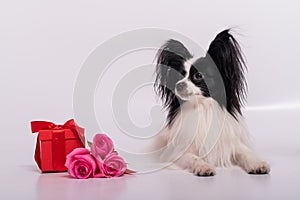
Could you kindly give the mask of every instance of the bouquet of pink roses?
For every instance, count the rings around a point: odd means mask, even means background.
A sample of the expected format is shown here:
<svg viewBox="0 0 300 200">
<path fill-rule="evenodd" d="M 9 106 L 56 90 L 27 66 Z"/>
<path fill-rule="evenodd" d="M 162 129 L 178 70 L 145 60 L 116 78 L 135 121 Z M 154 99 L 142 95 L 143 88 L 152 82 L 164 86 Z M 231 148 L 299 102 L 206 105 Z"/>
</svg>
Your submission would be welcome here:
<svg viewBox="0 0 300 200">
<path fill-rule="evenodd" d="M 68 169 L 69 174 L 73 177 L 81 179 L 92 178 L 107 178 L 121 176 L 125 173 L 132 174 L 134 171 L 127 169 L 127 166 L 122 157 L 121 158 L 115 150 L 114 152 L 114 146 L 113 142 L 107 135 L 103 134 L 96 134 L 93 139 L 93 142 L 91 146 L 91 151 L 85 148 L 78 148 L 74 149 L 71 153 L 67 155 L 67 157 L 65 165 Z"/>
</svg>

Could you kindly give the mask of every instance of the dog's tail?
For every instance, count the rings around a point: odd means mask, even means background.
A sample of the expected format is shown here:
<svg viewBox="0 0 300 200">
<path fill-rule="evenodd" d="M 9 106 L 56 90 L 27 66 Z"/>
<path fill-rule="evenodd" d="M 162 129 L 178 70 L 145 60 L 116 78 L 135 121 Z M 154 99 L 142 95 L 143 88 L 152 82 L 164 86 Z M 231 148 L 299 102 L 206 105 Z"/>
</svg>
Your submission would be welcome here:
<svg viewBox="0 0 300 200">
<path fill-rule="evenodd" d="M 226 29 L 218 34 L 215 38 L 211 43 L 207 52 L 206 56 L 210 56 L 213 60 L 217 67 L 222 77 L 226 92 L 226 107 L 229 113 L 236 117 L 236 112 L 241 113 L 241 108 L 245 100 L 247 92 L 247 85 L 245 79 L 244 73 L 246 69 L 245 61 L 239 45 L 235 38 L 230 34 L 230 29 Z"/>
</svg>

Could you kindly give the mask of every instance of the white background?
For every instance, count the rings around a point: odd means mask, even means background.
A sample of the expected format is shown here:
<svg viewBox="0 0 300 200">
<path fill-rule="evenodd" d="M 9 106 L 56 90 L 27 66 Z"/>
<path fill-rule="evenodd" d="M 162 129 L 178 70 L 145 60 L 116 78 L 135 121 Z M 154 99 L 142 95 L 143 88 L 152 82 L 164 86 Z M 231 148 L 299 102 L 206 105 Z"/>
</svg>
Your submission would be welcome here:
<svg viewBox="0 0 300 200">
<path fill-rule="evenodd" d="M 17 187 L 23 188 L 26 184 L 22 185 L 15 185 L 22 179 L 23 169 L 35 169 L 33 157 L 36 136 L 30 133 L 29 124 L 31 120 L 50 120 L 55 122 L 62 123 L 73 116 L 72 103 L 73 88 L 81 66 L 90 53 L 101 43 L 122 32 L 145 27 L 153 27 L 174 30 L 192 39 L 205 49 L 217 33 L 225 28 L 232 27 L 239 33 L 238 39 L 247 58 L 249 71 L 247 75 L 249 88 L 248 103 L 245 115 L 255 143 L 260 154 L 266 157 L 276 167 L 277 160 L 273 156 L 293 156 L 298 159 L 300 155 L 299 117 L 300 113 L 299 72 L 299 58 L 300 32 L 299 15 L 300 4 L 295 0 L 278 1 L 272 0 L 258 1 L 260 0 L 244 1 L 233 0 L 227 1 L 193 1 L 189 0 L 183 1 L 113 1 L 40 1 L 36 0 L 20 1 L 12 0 L 0 3 L 0 63 L 1 71 L 0 76 L 1 98 L 0 102 L 1 122 L 1 150 L 3 157 L 1 163 L 1 196 L 8 197 L 23 197 L 31 195 L 32 199 L 40 197 L 35 195 L 35 189 L 15 191 Z M 292 170 L 293 164 L 282 161 L 277 169 L 281 172 Z M 39 176 L 38 171 L 29 170 L 28 179 L 32 176 Z M 278 194 L 285 194 L 281 191 L 277 190 Z M 289 195 L 295 196 L 292 190 Z M 299 185 L 299 179 L 294 183 Z M 276 178 L 276 170 L 273 174 Z M 146 109 L 146 114 L 150 111 Z"/>
</svg>

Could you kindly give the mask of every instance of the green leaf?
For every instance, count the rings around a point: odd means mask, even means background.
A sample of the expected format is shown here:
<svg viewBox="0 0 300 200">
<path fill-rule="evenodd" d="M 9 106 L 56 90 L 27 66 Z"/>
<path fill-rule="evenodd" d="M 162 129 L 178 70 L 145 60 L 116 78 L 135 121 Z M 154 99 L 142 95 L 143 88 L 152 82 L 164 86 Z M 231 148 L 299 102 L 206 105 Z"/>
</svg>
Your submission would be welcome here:
<svg viewBox="0 0 300 200">
<path fill-rule="evenodd" d="M 90 148 L 92 146 L 92 142 L 87 140 L 87 143 Z"/>
</svg>

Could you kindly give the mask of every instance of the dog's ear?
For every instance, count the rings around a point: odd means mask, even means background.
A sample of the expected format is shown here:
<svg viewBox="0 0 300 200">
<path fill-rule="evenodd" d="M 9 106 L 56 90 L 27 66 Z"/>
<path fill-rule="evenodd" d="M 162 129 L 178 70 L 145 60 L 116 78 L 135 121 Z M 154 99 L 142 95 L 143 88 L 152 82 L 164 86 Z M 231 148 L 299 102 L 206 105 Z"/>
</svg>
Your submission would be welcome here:
<svg viewBox="0 0 300 200">
<path fill-rule="evenodd" d="M 157 60 L 156 67 L 156 75 L 155 88 L 157 93 L 160 94 L 166 105 L 171 100 L 170 97 L 172 97 L 171 93 L 174 88 L 176 83 L 180 78 L 180 70 L 183 70 L 183 66 L 185 61 L 191 58 L 192 56 L 185 46 L 180 42 L 176 40 L 170 39 L 159 49 L 156 56 Z"/>
<path fill-rule="evenodd" d="M 184 69 L 184 62 L 192 57 L 192 56 L 185 46 L 180 42 L 176 40 L 171 39 L 166 42 L 159 50 L 156 57 L 157 58 L 156 69 L 156 78 L 154 86 L 155 90 L 158 94 L 162 100 L 164 107 L 168 109 L 169 113 L 168 114 L 168 118 L 167 122 L 170 126 L 180 106 L 181 100 L 176 97 L 174 93 L 176 82 L 183 78 L 183 76 L 180 72 Z"/>
<path fill-rule="evenodd" d="M 172 67 L 176 67 L 176 65 L 181 64 L 181 62 L 186 60 L 192 57 L 192 56 L 186 47 L 180 42 L 176 40 L 170 39 L 160 48 L 157 54 L 157 64 L 161 64 L 166 65 Z"/>
<path fill-rule="evenodd" d="M 247 87 L 244 75 L 246 68 L 245 62 L 239 45 L 235 38 L 230 34 L 230 28 L 219 33 L 211 43 L 207 52 L 206 56 L 210 56 L 213 60 L 219 71 L 222 77 L 224 84 L 226 92 L 226 107 L 229 113 L 231 113 L 234 117 L 237 110 L 241 115 L 241 107 L 245 99 L 247 91 Z"/>
</svg>

